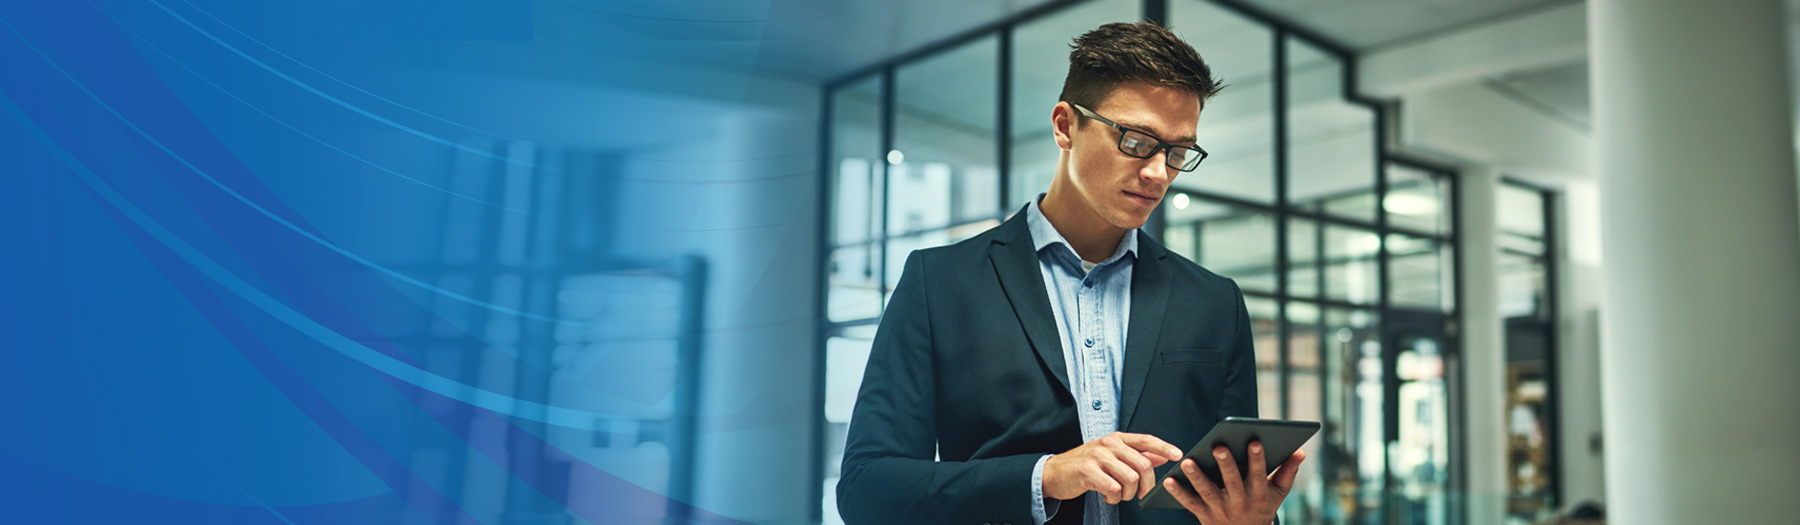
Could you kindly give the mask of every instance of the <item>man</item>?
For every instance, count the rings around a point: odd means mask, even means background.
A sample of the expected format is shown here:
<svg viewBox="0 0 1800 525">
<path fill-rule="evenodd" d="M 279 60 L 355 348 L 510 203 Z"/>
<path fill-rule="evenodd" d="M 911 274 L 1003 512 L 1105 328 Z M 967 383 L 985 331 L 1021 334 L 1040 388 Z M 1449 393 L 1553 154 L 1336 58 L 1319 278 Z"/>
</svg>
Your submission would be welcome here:
<svg viewBox="0 0 1800 525">
<path fill-rule="evenodd" d="M 1132 502 L 1155 487 L 1159 466 L 1182 457 L 1184 450 L 1225 416 L 1257 416 L 1253 339 L 1242 294 L 1234 282 L 1211 273 L 1138 232 L 1176 176 L 1204 158 L 1193 137 L 1203 102 L 1222 88 L 1195 51 L 1169 31 L 1150 23 L 1108 24 L 1075 39 L 1061 99 L 1051 113 L 1054 138 L 1061 150 L 1051 188 L 1006 222 L 970 240 L 910 254 L 877 333 L 849 430 L 838 490 L 838 510 L 848 523 L 1193 523 L 1196 518 L 1207 525 L 1270 525 L 1305 454 L 1297 453 L 1272 473 L 1264 472 L 1260 445 L 1250 447 L 1252 471 L 1241 475 L 1226 456 L 1225 487 L 1214 487 L 1189 459 L 1180 464 L 1197 486 L 1166 485 L 1188 511 L 1144 509 Z"/>
</svg>

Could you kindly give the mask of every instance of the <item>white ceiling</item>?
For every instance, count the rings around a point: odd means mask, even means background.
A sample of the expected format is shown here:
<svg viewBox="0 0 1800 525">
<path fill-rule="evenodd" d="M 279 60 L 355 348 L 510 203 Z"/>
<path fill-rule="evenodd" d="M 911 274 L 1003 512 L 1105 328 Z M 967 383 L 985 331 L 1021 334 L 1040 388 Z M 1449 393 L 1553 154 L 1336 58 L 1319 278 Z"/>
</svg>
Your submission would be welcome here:
<svg viewBox="0 0 1800 525">
<path fill-rule="evenodd" d="M 1577 0 L 1384 0 L 1244 0 L 1244 3 L 1296 24 L 1358 51 L 1365 51 L 1387 46 L 1403 44 L 1407 41 L 1529 13 L 1581 1 Z"/>
<path fill-rule="evenodd" d="M 970 30 L 1053 0 L 908 0 L 903 2 L 875 0 L 685 0 L 677 3 L 658 0 L 542 0 L 560 16 L 589 18 L 592 31 L 570 37 L 593 42 L 617 43 L 622 40 L 659 40 L 673 43 L 744 44 L 758 72 L 795 75 L 816 80 L 829 79 Z M 677 56 L 703 62 L 738 62 L 738 56 L 720 56 L 715 45 L 704 51 L 685 53 L 677 46 L 657 48 L 658 56 Z"/>
<path fill-rule="evenodd" d="M 832 78 L 1047 3 L 1054 0 L 910 0 L 903 2 L 871 0 L 774 0 L 752 1 L 713 0 L 700 2 L 718 4 L 717 9 L 694 12 L 695 2 L 679 2 L 684 11 L 676 14 L 650 0 L 602 3 L 598 0 L 554 0 L 562 4 L 645 25 L 679 25 L 684 32 L 699 32 L 694 37 L 729 37 L 741 26 L 756 26 L 759 42 L 757 66 L 820 79 Z M 1242 0 L 1244 4 L 1291 22 L 1360 52 L 1403 43 L 1407 41 L 1582 1 L 1561 0 Z M 1197 0 L 1172 0 L 1173 4 Z"/>
<path fill-rule="evenodd" d="M 655 55 L 724 65 L 813 83 L 834 78 L 1056 0 L 690 0 L 678 2 L 651 0 L 542 0 L 540 17 L 579 20 L 569 27 L 587 29 L 556 32 L 551 38 L 576 46 L 601 46 L 618 50 L 653 45 Z M 1395 48 L 1450 33 L 1581 4 L 1581 0 L 1236 0 L 1244 5 L 1290 22 L 1363 54 Z M 1528 70 L 1506 72 L 1483 79 L 1483 84 L 1532 110 L 1583 129 L 1588 125 L 1589 101 L 1585 60 Z M 1091 0 L 1077 7 L 1127 12 L 1139 0 Z M 946 108 L 945 114 L 963 116 L 956 102 L 972 108 L 986 101 L 966 100 L 930 104 Z M 1788 0 L 1791 32 L 1800 35 L 1800 18 L 1794 17 L 1800 0 Z M 992 83 L 992 76 L 952 77 L 948 81 L 978 84 Z M 1185 9 L 1180 4 L 1204 0 L 1170 0 L 1171 10 Z M 1228 82 L 1248 80 L 1230 71 L 1222 71 Z M 987 124 L 987 117 L 968 117 L 968 124 Z M 1051 89 L 1044 94 L 1019 93 L 1027 98 L 1053 96 Z M 1800 40 L 1794 40 L 1793 52 L 1800 57 Z M 1043 49 L 1045 54 L 1065 52 L 1059 49 Z M 1205 41 L 1199 34 L 1186 37 Z"/>
<path fill-rule="evenodd" d="M 687 0 L 679 3 L 650 0 L 542 0 L 540 15 L 540 39 L 553 39 L 567 45 L 629 51 L 811 81 L 826 81 L 1056 0 L 906 0 Z M 1362 52 L 1399 45 L 1440 34 L 1580 2 L 1574 0 L 1240 0 L 1245 4 Z M 1522 73 L 1495 80 L 1540 100 L 1539 105 L 1585 114 L 1585 76 L 1575 69 Z M 1132 9 L 1139 0 L 1089 0 L 1076 9 L 1123 13 L 1117 18 L 1135 18 Z M 1171 11 L 1194 10 L 1181 4 L 1204 0 L 1171 0 Z M 1044 53 L 1059 54 L 1067 51 L 1048 47 Z M 1244 77 L 1223 72 L 1229 82 Z M 1187 38 L 1205 40 L 1203 36 L 1184 33 Z"/>
</svg>

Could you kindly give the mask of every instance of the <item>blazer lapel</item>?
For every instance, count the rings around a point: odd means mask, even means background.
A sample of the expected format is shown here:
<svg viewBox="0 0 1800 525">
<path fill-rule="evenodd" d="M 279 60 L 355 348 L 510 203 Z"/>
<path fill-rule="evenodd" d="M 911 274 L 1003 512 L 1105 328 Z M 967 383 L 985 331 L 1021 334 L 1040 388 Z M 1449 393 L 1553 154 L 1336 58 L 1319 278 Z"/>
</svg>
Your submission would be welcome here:
<svg viewBox="0 0 1800 525">
<path fill-rule="evenodd" d="M 1024 329 L 1031 345 L 1044 365 L 1060 383 L 1065 393 L 1070 392 L 1061 339 L 1057 329 L 1034 246 L 1026 222 L 1026 213 L 1023 209 L 1001 225 L 990 246 L 989 257 L 1007 298 Z"/>
<path fill-rule="evenodd" d="M 1118 430 L 1128 429 L 1143 392 L 1146 379 L 1156 355 L 1170 287 L 1170 276 L 1165 259 L 1168 254 L 1164 248 L 1140 231 L 1138 235 L 1138 256 L 1134 262 L 1131 289 L 1130 316 L 1121 382 L 1122 396 Z"/>
</svg>

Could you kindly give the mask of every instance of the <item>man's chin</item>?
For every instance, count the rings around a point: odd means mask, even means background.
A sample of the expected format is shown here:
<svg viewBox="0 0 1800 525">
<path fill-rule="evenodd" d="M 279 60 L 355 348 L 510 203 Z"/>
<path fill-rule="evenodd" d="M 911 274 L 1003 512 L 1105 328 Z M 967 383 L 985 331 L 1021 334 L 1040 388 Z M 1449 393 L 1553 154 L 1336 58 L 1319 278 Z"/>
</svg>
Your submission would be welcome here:
<svg viewBox="0 0 1800 525">
<path fill-rule="evenodd" d="M 1146 214 L 1140 215 L 1129 212 L 1122 212 L 1107 222 L 1118 228 L 1128 230 L 1141 228 L 1146 224 L 1149 216 Z"/>
</svg>

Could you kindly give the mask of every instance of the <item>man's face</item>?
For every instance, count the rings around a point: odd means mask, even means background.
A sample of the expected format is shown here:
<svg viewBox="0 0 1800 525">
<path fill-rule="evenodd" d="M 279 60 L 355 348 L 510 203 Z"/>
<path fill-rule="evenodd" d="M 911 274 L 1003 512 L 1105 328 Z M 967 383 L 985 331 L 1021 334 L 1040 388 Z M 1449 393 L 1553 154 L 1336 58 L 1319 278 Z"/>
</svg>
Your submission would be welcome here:
<svg viewBox="0 0 1800 525">
<path fill-rule="evenodd" d="M 1179 171 L 1166 165 L 1167 151 L 1160 151 L 1146 159 L 1132 158 L 1119 150 L 1120 131 L 1099 121 L 1084 118 L 1067 103 L 1060 103 L 1052 117 L 1058 146 L 1069 152 L 1068 174 L 1080 201 L 1106 222 L 1117 228 L 1131 229 L 1143 226 Z M 1097 106 L 1087 108 L 1121 126 L 1146 132 L 1167 143 L 1193 145 L 1201 104 L 1196 95 L 1176 89 L 1139 82 L 1128 82 L 1119 86 Z"/>
</svg>

